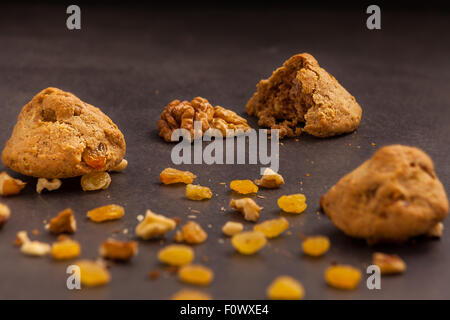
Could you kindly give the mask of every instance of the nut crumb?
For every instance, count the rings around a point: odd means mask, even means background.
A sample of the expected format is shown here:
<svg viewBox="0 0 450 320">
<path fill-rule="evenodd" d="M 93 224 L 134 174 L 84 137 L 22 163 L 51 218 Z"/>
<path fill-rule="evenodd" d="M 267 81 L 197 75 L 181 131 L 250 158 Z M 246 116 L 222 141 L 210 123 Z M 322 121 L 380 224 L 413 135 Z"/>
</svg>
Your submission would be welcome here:
<svg viewBox="0 0 450 320">
<path fill-rule="evenodd" d="M 56 190 L 60 188 L 62 184 L 62 181 L 59 179 L 54 179 L 48 180 L 44 178 L 39 178 L 37 182 L 36 189 L 36 190 L 38 194 L 41 194 L 44 189 L 47 189 L 48 191 L 52 191 Z"/>
<path fill-rule="evenodd" d="M 426 236 L 433 238 L 441 238 L 443 233 L 444 227 L 443 223 L 441 222 L 439 222 L 432 228 L 427 232 Z"/>
<path fill-rule="evenodd" d="M 143 221 L 137 226 L 135 231 L 137 236 L 145 240 L 157 237 L 161 237 L 167 232 L 174 229 L 176 226 L 176 222 L 172 219 L 165 217 L 165 216 L 153 213 L 151 210 L 147 210 L 146 215 Z"/>
<path fill-rule="evenodd" d="M 230 202 L 230 207 L 231 207 L 237 210 L 243 214 L 245 219 L 249 221 L 257 221 L 259 218 L 260 212 L 262 208 L 262 207 L 258 206 L 255 201 L 250 198 L 243 198 L 241 199 L 232 199 Z"/>
<path fill-rule="evenodd" d="M 27 184 L 18 179 L 15 179 L 10 176 L 5 172 L 1 172 L 0 175 L 0 195 L 3 196 L 8 196 L 20 194 L 19 193 L 26 185 Z"/>
<path fill-rule="evenodd" d="M 11 214 L 10 211 L 9 207 L 1 203 L 0 204 L 0 228 L 4 225 L 6 224 L 9 219 Z"/>
<path fill-rule="evenodd" d="M 57 216 L 51 219 L 49 225 L 48 224 L 48 229 L 51 233 L 55 234 L 66 233 L 74 233 L 76 230 L 76 221 L 72 211 L 70 208 L 68 208 L 59 213 Z"/>
<path fill-rule="evenodd" d="M 193 221 L 189 221 L 183 226 L 182 231 L 182 235 L 183 239 L 186 243 L 193 244 L 197 244 L 202 243 L 206 240 L 208 236 L 206 232 L 204 230 L 199 224 Z"/>
<path fill-rule="evenodd" d="M 109 239 L 101 244 L 99 251 L 101 256 L 106 259 L 116 260 L 123 261 L 128 261 L 138 253 L 138 243 L 134 241 L 118 241 L 113 239 Z"/>
<path fill-rule="evenodd" d="M 152 280 L 157 280 L 160 276 L 160 272 L 157 270 L 150 270 L 149 273 L 149 278 Z"/>
<path fill-rule="evenodd" d="M 271 169 L 270 168 L 266 168 L 261 179 L 256 179 L 255 181 L 256 185 L 257 185 L 264 188 L 277 188 L 284 184 L 284 178 L 279 174 L 275 172 Z"/>
<path fill-rule="evenodd" d="M 126 169 L 128 165 L 128 161 L 126 159 L 122 159 L 122 161 L 116 166 L 110 170 L 108 171 L 115 172 L 120 172 Z"/>
<path fill-rule="evenodd" d="M 378 266 L 380 268 L 381 274 L 398 274 L 403 273 L 406 269 L 406 263 L 397 255 L 390 255 L 378 252 L 373 254 L 373 264 Z"/>
</svg>

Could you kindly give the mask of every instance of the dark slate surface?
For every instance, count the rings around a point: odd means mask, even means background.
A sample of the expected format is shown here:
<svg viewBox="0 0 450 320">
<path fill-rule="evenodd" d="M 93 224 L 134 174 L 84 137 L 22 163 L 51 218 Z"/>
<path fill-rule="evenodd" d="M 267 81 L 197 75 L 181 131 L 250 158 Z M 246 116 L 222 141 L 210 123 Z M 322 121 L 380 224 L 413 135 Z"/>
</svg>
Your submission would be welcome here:
<svg viewBox="0 0 450 320">
<path fill-rule="evenodd" d="M 264 299 L 267 286 L 276 275 L 288 274 L 298 278 L 306 288 L 306 297 L 312 299 L 449 298 L 450 237 L 447 231 L 441 241 L 419 241 L 399 246 L 368 247 L 364 242 L 346 237 L 323 215 L 317 214 L 319 197 L 342 176 L 366 159 L 380 146 L 397 143 L 422 147 L 434 160 L 437 173 L 447 190 L 449 186 L 450 102 L 449 11 L 382 12 L 382 31 L 366 30 L 364 8 L 355 7 L 353 11 L 332 11 L 314 9 L 239 11 L 195 10 L 184 11 L 156 10 L 149 8 L 107 8 L 99 6 L 82 8 L 82 31 L 72 32 L 65 29 L 65 6 L 9 6 L 0 8 L 0 146 L 7 141 L 21 107 L 43 88 L 54 86 L 73 92 L 85 101 L 99 107 L 117 123 L 127 139 L 127 155 L 130 165 L 126 172 L 113 175 L 111 187 L 104 192 L 82 193 L 78 179 L 66 180 L 59 191 L 38 195 L 34 190 L 34 180 L 22 177 L 30 183 L 20 196 L 1 200 L 13 210 L 12 220 L 0 231 L 0 299 L 32 298 L 81 299 L 127 298 L 150 299 L 166 298 L 184 286 L 175 277 L 165 274 L 155 282 L 148 279 L 148 271 L 152 269 L 164 270 L 155 257 L 162 244 L 158 241 L 140 242 L 140 253 L 130 264 L 116 264 L 111 269 L 113 280 L 108 286 L 73 292 L 65 288 L 67 262 L 55 262 L 48 258 L 25 257 L 12 244 L 17 231 L 38 229 L 40 234 L 34 238 L 51 243 L 56 238 L 45 231 L 42 222 L 69 206 L 76 212 L 79 228 L 74 237 L 81 243 L 84 258 L 97 258 L 99 244 L 117 229 L 129 228 L 130 233 L 116 238 L 132 238 L 137 216 L 149 208 L 156 212 L 187 219 L 189 208 L 200 211 L 196 220 L 209 232 L 208 242 L 195 247 L 196 261 L 210 266 L 217 274 L 214 283 L 204 290 L 219 299 Z M 256 256 L 246 257 L 238 255 L 221 233 L 221 227 L 228 220 L 244 221 L 237 213 L 219 210 L 226 207 L 231 196 L 229 189 L 219 183 L 233 179 L 258 177 L 259 165 L 186 165 L 181 167 L 199 174 L 199 184 L 210 186 L 217 196 L 206 202 L 191 202 L 184 198 L 183 186 L 163 187 L 158 182 L 159 171 L 170 165 L 171 146 L 157 137 L 156 122 L 163 107 L 174 98 L 189 99 L 200 94 L 214 103 L 228 107 L 245 116 L 245 104 L 254 91 L 256 83 L 293 54 L 306 51 L 310 53 L 355 96 L 363 108 L 363 119 L 357 132 L 336 138 L 324 140 L 303 136 L 300 141 L 288 140 L 280 147 L 280 171 L 288 182 L 282 189 L 260 191 L 267 199 L 256 199 L 263 207 L 262 220 L 280 216 L 275 199 L 283 194 L 302 192 L 306 194 L 309 207 L 301 216 L 287 216 L 293 233 L 274 240 Z M 357 291 L 341 292 L 327 287 L 323 279 L 324 269 L 333 261 L 355 265 L 363 270 L 371 261 L 371 254 L 376 250 L 397 253 L 406 260 L 409 270 L 402 276 L 382 278 L 382 290 L 368 291 L 364 280 Z M 323 234 L 331 237 L 332 249 L 322 259 L 308 259 L 301 255 L 299 232 L 306 234 Z M 88 209 L 115 202 L 126 207 L 126 215 L 122 220 L 98 225 L 87 221 L 84 216 Z M 256 127 L 256 119 L 250 119 L 250 124 Z M 171 243 L 172 233 L 164 243 Z"/>
</svg>

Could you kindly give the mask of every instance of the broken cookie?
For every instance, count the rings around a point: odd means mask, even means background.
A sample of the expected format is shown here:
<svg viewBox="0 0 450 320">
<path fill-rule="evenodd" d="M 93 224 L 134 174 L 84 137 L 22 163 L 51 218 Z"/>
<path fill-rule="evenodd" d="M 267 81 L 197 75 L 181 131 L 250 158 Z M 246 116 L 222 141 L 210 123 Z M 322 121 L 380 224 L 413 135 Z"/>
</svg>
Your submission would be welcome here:
<svg viewBox="0 0 450 320">
<path fill-rule="evenodd" d="M 247 104 L 246 109 L 248 114 L 255 116 L 259 119 L 258 124 L 263 127 L 278 129 L 280 138 L 298 136 L 303 131 L 317 137 L 328 137 L 354 131 L 359 126 L 362 112 L 361 108 L 352 95 L 332 76 L 318 64 L 314 57 L 307 53 L 302 53 L 294 56 L 287 60 L 281 67 L 274 71 L 270 78 L 261 80 L 257 86 L 257 90 Z M 299 127 L 304 123 L 304 128 Z"/>
<path fill-rule="evenodd" d="M 443 186 L 436 175 L 433 163 L 429 156 L 417 148 L 399 145 L 392 145 L 381 148 L 369 159 L 353 171 L 346 175 L 321 198 L 320 203 L 323 210 L 336 226 L 350 236 L 366 239 L 369 243 L 386 242 L 401 242 L 413 237 L 430 233 L 446 217 L 448 210 L 448 200 Z"/>
<path fill-rule="evenodd" d="M 200 97 L 196 97 L 191 102 L 185 101 L 175 100 L 169 103 L 164 109 L 158 122 L 158 128 L 159 134 L 166 142 L 171 142 L 172 133 L 177 129 L 186 129 L 190 134 L 190 138 L 201 138 L 208 129 L 216 129 L 220 131 L 222 135 L 227 137 L 239 134 L 251 130 L 246 120 L 232 111 L 219 106 L 214 107 L 209 103 L 207 99 Z M 198 121 L 202 125 L 198 128 L 198 132 L 194 132 L 194 121 Z"/>
<path fill-rule="evenodd" d="M 111 170 L 121 163 L 125 153 L 126 148 L 124 136 L 115 124 L 99 109 L 82 101 L 74 95 L 56 88 L 47 88 L 39 93 L 22 109 L 12 134 L 2 153 L 2 160 L 5 165 L 13 170 L 25 175 L 46 179 L 76 177 L 94 172 Z"/>
</svg>

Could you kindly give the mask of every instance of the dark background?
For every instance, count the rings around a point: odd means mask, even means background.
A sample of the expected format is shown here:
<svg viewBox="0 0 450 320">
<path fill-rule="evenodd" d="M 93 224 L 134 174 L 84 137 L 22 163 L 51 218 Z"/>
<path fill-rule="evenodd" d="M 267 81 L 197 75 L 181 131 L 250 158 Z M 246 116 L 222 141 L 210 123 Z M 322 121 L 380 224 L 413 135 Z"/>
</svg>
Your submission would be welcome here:
<svg viewBox="0 0 450 320">
<path fill-rule="evenodd" d="M 204 290 L 217 299 L 263 299 L 269 282 L 278 275 L 287 274 L 299 279 L 305 287 L 307 299 L 449 299 L 450 239 L 446 230 L 441 241 L 419 240 L 402 245 L 370 247 L 363 242 L 346 237 L 319 211 L 318 199 L 341 177 L 370 156 L 380 146 L 397 143 L 420 147 L 434 159 L 437 173 L 447 190 L 449 185 L 450 101 L 450 15 L 447 8 L 430 3 L 414 8 L 406 4 L 382 6 L 382 30 L 371 31 L 366 28 L 366 4 L 351 2 L 340 5 L 324 3 L 320 5 L 256 3 L 210 5 L 206 3 L 147 4 L 129 3 L 128 7 L 111 4 L 82 5 L 82 31 L 66 30 L 66 4 L 9 4 L 0 6 L 0 146 L 6 143 L 22 106 L 42 89 L 52 85 L 72 92 L 85 101 L 99 107 L 116 122 L 126 137 L 129 166 L 125 172 L 113 175 L 110 189 L 100 192 L 82 193 L 78 179 L 65 180 L 60 190 L 39 195 L 34 190 L 36 180 L 23 177 L 29 184 L 20 196 L 0 200 L 12 209 L 12 218 L 0 232 L 0 299 L 34 298 L 41 299 L 165 299 L 185 286 L 158 263 L 155 252 L 162 246 L 172 242 L 173 232 L 163 241 L 140 241 L 140 254 L 128 264 L 114 264 L 111 269 L 112 282 L 104 287 L 71 292 L 65 288 L 67 262 L 55 262 L 48 258 L 28 258 L 12 245 L 17 231 L 38 229 L 40 234 L 31 238 L 51 243 L 56 239 L 44 230 L 43 222 L 69 206 L 75 211 L 79 229 L 73 237 L 82 244 L 82 258 L 98 258 L 98 245 L 117 229 L 129 229 L 129 235 L 113 235 L 119 239 L 133 238 L 137 215 L 149 208 L 158 213 L 187 220 L 192 213 L 209 234 L 207 242 L 195 247 L 196 262 L 210 266 L 215 272 L 215 281 Z M 182 165 L 198 175 L 198 183 L 211 187 L 215 195 L 211 201 L 195 202 L 184 199 L 184 186 L 166 187 L 159 184 L 158 173 L 171 164 L 170 154 L 172 146 L 158 138 L 156 124 L 163 107 L 174 98 L 189 99 L 201 95 L 215 104 L 230 108 L 247 118 L 245 105 L 259 80 L 267 77 L 289 57 L 300 52 L 309 52 L 356 97 L 363 109 L 363 117 L 358 132 L 330 139 L 318 139 L 305 135 L 298 140 L 285 140 L 280 148 L 280 172 L 288 182 L 281 189 L 259 191 L 266 199 L 255 199 L 263 208 L 261 221 L 280 216 L 275 200 L 283 194 L 303 192 L 307 197 L 308 209 L 301 216 L 287 216 L 292 234 L 272 240 L 259 254 L 248 257 L 237 254 L 220 231 L 226 220 L 244 221 L 238 213 L 220 210 L 233 195 L 219 182 L 258 177 L 260 165 Z M 403 276 L 383 277 L 381 290 L 369 291 L 365 285 L 366 275 L 356 291 L 344 292 L 327 287 L 323 279 L 323 271 L 333 261 L 355 265 L 364 272 L 373 252 L 378 250 L 398 254 L 405 259 L 409 269 Z M 331 238 L 331 250 L 319 260 L 302 257 L 299 233 L 307 235 L 324 234 Z M 87 210 L 110 203 L 121 204 L 127 209 L 123 220 L 102 224 L 93 224 L 84 218 Z M 162 276 L 154 282 L 148 278 L 148 270 L 162 270 Z M 249 118 L 249 123 L 256 128 L 255 118 Z"/>
</svg>

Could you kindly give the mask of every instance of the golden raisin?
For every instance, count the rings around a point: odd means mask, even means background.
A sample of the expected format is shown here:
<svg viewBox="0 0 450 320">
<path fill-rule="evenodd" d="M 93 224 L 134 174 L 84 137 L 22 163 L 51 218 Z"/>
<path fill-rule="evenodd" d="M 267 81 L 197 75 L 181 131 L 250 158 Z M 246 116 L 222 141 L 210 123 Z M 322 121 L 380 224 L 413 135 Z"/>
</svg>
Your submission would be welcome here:
<svg viewBox="0 0 450 320">
<path fill-rule="evenodd" d="M 172 296 L 171 300 L 212 300 L 211 296 L 207 294 L 200 291 L 188 289 L 183 289 L 178 292 Z"/>
<path fill-rule="evenodd" d="M 100 286 L 106 284 L 110 281 L 110 275 L 107 269 L 100 263 L 88 260 L 80 260 L 75 263 L 80 269 L 80 280 L 83 285 L 90 287 L 96 286 Z"/>
<path fill-rule="evenodd" d="M 193 221 L 189 221 L 183 226 L 182 231 L 182 237 L 184 241 L 190 244 L 198 244 L 203 242 L 207 240 L 208 235 L 207 234 L 202 228 L 199 224 Z"/>
<path fill-rule="evenodd" d="M 160 181 L 165 184 L 171 184 L 180 183 L 191 184 L 197 176 L 188 171 L 183 171 L 172 168 L 165 168 L 160 174 Z"/>
<path fill-rule="evenodd" d="M 255 193 L 258 191 L 258 187 L 250 180 L 234 180 L 230 182 L 230 188 L 234 191 L 241 194 L 248 194 Z"/>
<path fill-rule="evenodd" d="M 195 200 L 200 200 L 209 199 L 212 197 L 212 193 L 210 189 L 207 187 L 205 187 L 197 185 L 188 184 L 186 187 L 186 196 L 188 199 Z"/>
<path fill-rule="evenodd" d="M 275 300 L 301 300 L 304 296 L 304 289 L 302 285 L 298 281 L 293 278 L 289 276 L 279 276 L 270 285 L 267 290 L 267 295 L 270 299 Z"/>
<path fill-rule="evenodd" d="M 275 219 L 267 220 L 254 226 L 254 231 L 259 231 L 263 233 L 267 238 L 274 238 L 278 236 L 283 232 L 289 227 L 289 222 L 283 217 L 279 217 L 281 218 Z"/>
<path fill-rule="evenodd" d="M 66 233 L 74 233 L 76 230 L 76 221 L 72 211 L 70 208 L 68 208 L 59 213 L 56 217 L 52 218 L 49 223 L 48 228 L 50 232 L 55 234 Z"/>
<path fill-rule="evenodd" d="M 181 281 L 192 284 L 199 285 L 206 285 L 210 284 L 213 279 L 214 274 L 213 274 L 212 270 L 206 267 L 199 265 L 187 265 L 180 268 L 178 272 L 178 276 Z"/>
<path fill-rule="evenodd" d="M 223 233 L 228 236 L 232 236 L 239 233 L 243 231 L 244 227 L 242 223 L 236 222 L 228 221 L 222 228 Z"/>
<path fill-rule="evenodd" d="M 328 238 L 324 236 L 311 236 L 313 237 L 308 237 L 302 242 L 302 246 L 303 252 L 307 255 L 311 256 L 316 257 L 320 256 L 324 254 L 328 251 L 330 246 L 330 242 Z"/>
<path fill-rule="evenodd" d="M 373 264 L 378 266 L 380 269 L 381 274 L 396 274 L 403 273 L 406 269 L 406 265 L 404 261 L 397 255 L 390 255 L 378 252 L 373 254 Z"/>
<path fill-rule="evenodd" d="M 79 256 L 81 252 L 80 244 L 76 241 L 72 240 L 69 238 L 63 238 L 57 242 L 53 243 L 51 250 L 51 254 L 54 259 L 59 260 L 66 260 L 75 258 Z"/>
<path fill-rule="evenodd" d="M 284 211 L 290 213 L 294 213 L 298 214 L 303 212 L 307 207 L 306 203 L 306 199 L 304 195 L 302 194 L 293 194 L 291 195 L 284 195 L 279 198 L 277 202 L 279 207 Z"/>
<path fill-rule="evenodd" d="M 255 221 L 259 220 L 260 212 L 262 209 L 253 199 L 249 198 L 243 198 L 241 199 L 232 199 L 230 202 L 230 207 L 231 207 L 237 210 L 243 214 L 245 220 L 251 221 Z"/>
<path fill-rule="evenodd" d="M 177 245 L 169 245 L 162 249 L 158 253 L 158 259 L 162 262 L 174 266 L 180 266 L 188 264 L 193 260 L 194 256 L 194 252 L 191 247 L 184 245 Z"/>
<path fill-rule="evenodd" d="M 361 272 L 357 269 L 351 266 L 345 265 L 336 265 L 328 268 L 325 273 L 325 279 L 328 285 L 338 289 L 347 290 L 351 290 L 355 289 L 358 285 L 361 279 Z"/>
<path fill-rule="evenodd" d="M 122 261 L 128 261 L 137 254 L 138 250 L 138 243 L 134 241 L 118 241 L 114 239 L 109 239 L 102 243 L 100 247 L 100 254 L 103 258 Z"/>
<path fill-rule="evenodd" d="M 246 255 L 250 255 L 255 253 L 261 249 L 266 245 L 267 241 L 266 237 L 262 232 L 254 231 L 248 231 L 246 232 L 238 233 L 232 237 L 231 241 L 233 246 L 241 253 Z"/>
<path fill-rule="evenodd" d="M 91 148 L 86 148 L 83 153 L 82 156 L 83 161 L 89 166 L 95 169 L 102 169 L 106 164 L 106 147 L 104 144 L 100 143 L 98 147 L 94 150 L 90 149 Z"/>
<path fill-rule="evenodd" d="M 259 180 L 255 180 L 255 183 L 259 186 L 265 188 L 277 188 L 284 184 L 285 183 L 283 177 L 279 174 L 275 172 L 271 169 L 270 168 L 266 168 L 261 179 Z"/>
<path fill-rule="evenodd" d="M 111 182 L 111 178 L 109 174 L 106 172 L 94 172 L 81 177 L 81 184 L 83 191 L 93 191 L 102 189 L 104 190 L 108 188 Z"/>
<path fill-rule="evenodd" d="M 98 222 L 102 222 L 106 221 L 119 219 L 124 216 L 124 208 L 121 206 L 113 204 L 96 208 L 87 212 L 87 217 L 89 217 L 91 221 Z"/>
</svg>

